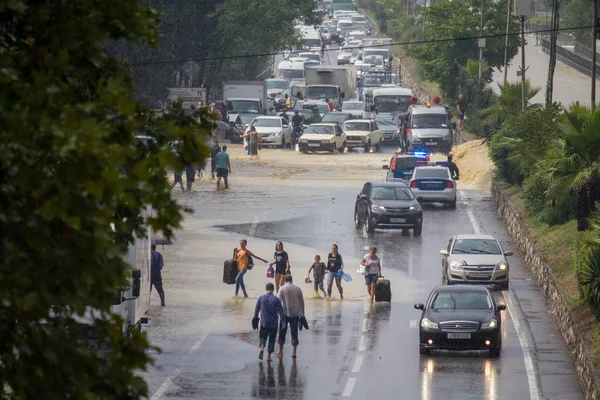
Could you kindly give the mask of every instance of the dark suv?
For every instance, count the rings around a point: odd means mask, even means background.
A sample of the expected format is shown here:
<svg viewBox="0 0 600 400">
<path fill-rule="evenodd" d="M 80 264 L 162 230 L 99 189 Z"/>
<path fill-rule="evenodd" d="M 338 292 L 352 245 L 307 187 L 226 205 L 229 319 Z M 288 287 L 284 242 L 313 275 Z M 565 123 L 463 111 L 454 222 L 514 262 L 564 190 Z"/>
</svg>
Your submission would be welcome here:
<svg viewBox="0 0 600 400">
<path fill-rule="evenodd" d="M 408 229 L 412 229 L 415 236 L 421 235 L 422 229 L 423 211 L 408 185 L 401 182 L 369 182 L 364 185 L 362 190 L 357 196 L 355 206 L 354 218 L 355 228 L 360 230 L 364 224 L 367 232 L 372 233 L 378 227 L 385 228 Z"/>
</svg>

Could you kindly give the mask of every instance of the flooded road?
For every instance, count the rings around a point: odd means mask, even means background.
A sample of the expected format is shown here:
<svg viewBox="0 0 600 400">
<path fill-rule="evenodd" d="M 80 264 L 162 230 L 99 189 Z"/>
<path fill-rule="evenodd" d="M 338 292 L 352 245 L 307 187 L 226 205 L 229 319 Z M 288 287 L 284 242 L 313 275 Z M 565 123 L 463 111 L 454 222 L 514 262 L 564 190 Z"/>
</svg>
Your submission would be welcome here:
<svg viewBox="0 0 600 400">
<path fill-rule="evenodd" d="M 149 323 L 145 328 L 152 343 L 163 350 L 155 356 L 155 366 L 145 373 L 152 399 L 329 399 L 344 398 L 367 399 L 582 399 L 570 356 L 543 299 L 518 254 L 511 258 L 511 289 L 507 292 L 493 292 L 498 302 L 509 306 L 502 314 L 503 351 L 497 360 L 476 352 L 437 352 L 430 356 L 419 356 L 417 323 L 420 315 L 412 304 L 424 302 L 431 289 L 442 283 L 440 250 L 446 248 L 450 236 L 462 233 L 493 234 L 509 252 L 515 250 L 488 194 L 479 183 L 459 182 L 460 199 L 456 211 L 438 206 L 425 206 L 423 234 L 420 238 L 401 231 L 376 231 L 373 235 L 354 228 L 353 215 L 356 196 L 366 181 L 382 181 L 393 149 L 385 148 L 384 153 L 315 154 L 305 155 L 287 150 L 263 150 L 258 161 L 244 158 L 238 146 L 232 146 L 231 190 L 216 192 L 213 180 L 197 182 L 192 193 L 174 193 L 182 205 L 194 208 L 171 246 L 161 249 L 165 262 L 163 277 L 167 306 L 161 309 L 157 295 L 153 292 Z M 281 361 L 258 362 L 258 332 L 250 328 L 256 299 L 265 291 L 267 265 L 258 261 L 245 278 L 249 298 L 233 298 L 234 286 L 222 283 L 223 264 L 243 237 L 248 239 L 248 249 L 272 262 L 275 242 L 282 240 L 289 255 L 293 280 L 304 292 L 309 330 L 299 332 L 298 359 L 292 359 L 289 344 Z M 347 272 L 355 279 L 344 285 L 344 301 L 340 301 L 334 286 L 332 301 L 313 297 L 312 285 L 304 282 L 315 254 L 326 257 L 332 243 L 338 244 Z M 369 245 L 377 246 L 383 261 L 383 275 L 392 282 L 392 302 L 369 305 L 364 279 L 355 272 Z M 478 170 L 466 154 L 458 164 L 460 168 Z"/>
</svg>

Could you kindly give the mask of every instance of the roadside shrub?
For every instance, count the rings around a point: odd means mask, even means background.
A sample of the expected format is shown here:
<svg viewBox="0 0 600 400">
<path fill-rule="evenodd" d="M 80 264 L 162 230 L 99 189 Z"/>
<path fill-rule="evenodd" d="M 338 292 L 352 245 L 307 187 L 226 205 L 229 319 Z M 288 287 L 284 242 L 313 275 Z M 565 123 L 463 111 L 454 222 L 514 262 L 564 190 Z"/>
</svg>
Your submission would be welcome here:
<svg viewBox="0 0 600 400">
<path fill-rule="evenodd" d="M 498 131 L 492 135 L 489 147 L 489 155 L 495 166 L 498 174 L 501 178 L 511 184 L 521 184 L 523 180 L 523 176 L 517 164 L 511 161 L 509 157 L 513 154 L 514 150 L 512 144 L 507 141 L 502 131 Z"/>
<path fill-rule="evenodd" d="M 590 232 L 578 232 L 578 237 L 573 250 L 573 267 L 577 281 L 581 299 L 585 297 L 582 288 L 582 284 L 581 275 L 585 268 L 585 265 L 589 262 L 588 253 L 590 249 L 593 245 L 589 241 Z"/>
<path fill-rule="evenodd" d="M 597 317 L 600 316 L 600 247 L 592 245 L 586 250 L 582 248 L 577 251 L 578 254 L 576 263 L 578 284 L 582 298 L 588 305 L 590 309 Z"/>
</svg>

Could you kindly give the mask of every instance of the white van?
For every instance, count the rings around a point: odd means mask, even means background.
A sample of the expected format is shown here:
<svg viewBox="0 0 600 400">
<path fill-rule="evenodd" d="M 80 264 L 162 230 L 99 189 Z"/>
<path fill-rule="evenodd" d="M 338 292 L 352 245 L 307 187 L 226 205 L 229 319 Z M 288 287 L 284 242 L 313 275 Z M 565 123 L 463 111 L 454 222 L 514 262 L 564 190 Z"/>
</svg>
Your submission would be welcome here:
<svg viewBox="0 0 600 400">
<path fill-rule="evenodd" d="M 283 61 L 279 63 L 276 73 L 276 78 L 281 79 L 300 79 L 304 78 L 304 62 L 297 62 Z"/>
<path fill-rule="evenodd" d="M 339 35 L 344 35 L 353 28 L 353 24 L 351 19 L 340 19 L 337 25 L 337 30 Z"/>
</svg>

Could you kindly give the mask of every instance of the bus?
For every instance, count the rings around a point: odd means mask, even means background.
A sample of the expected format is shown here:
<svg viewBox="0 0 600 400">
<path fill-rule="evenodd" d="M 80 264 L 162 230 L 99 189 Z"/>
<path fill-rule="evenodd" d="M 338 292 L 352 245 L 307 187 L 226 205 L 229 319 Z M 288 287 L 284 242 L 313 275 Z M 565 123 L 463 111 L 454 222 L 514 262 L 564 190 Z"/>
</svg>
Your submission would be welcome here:
<svg viewBox="0 0 600 400">
<path fill-rule="evenodd" d="M 400 87 L 395 87 L 393 88 L 382 88 L 374 89 L 372 93 L 372 104 L 376 113 L 381 114 L 390 114 L 398 112 L 404 113 L 407 112 L 410 105 L 410 98 L 414 96 L 414 94 L 411 89 Z"/>
</svg>

